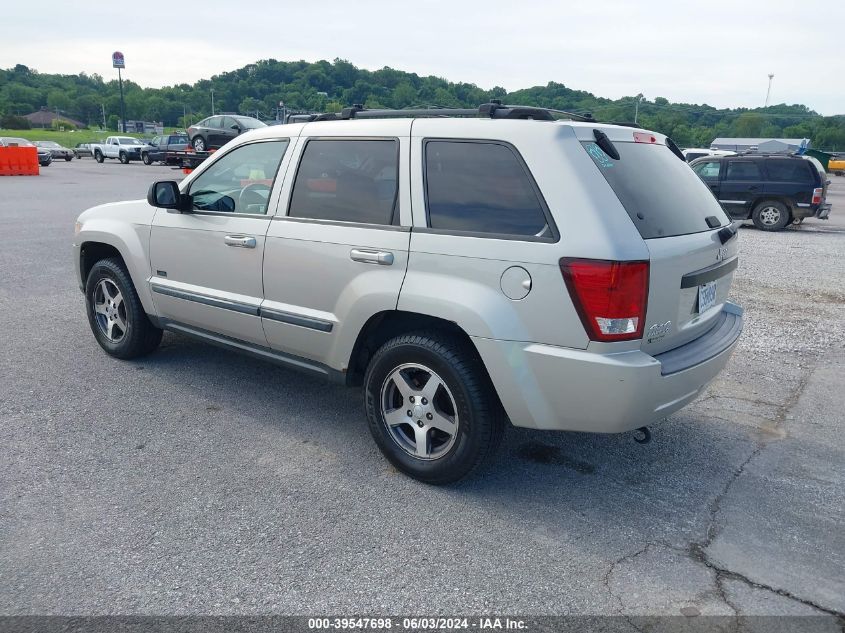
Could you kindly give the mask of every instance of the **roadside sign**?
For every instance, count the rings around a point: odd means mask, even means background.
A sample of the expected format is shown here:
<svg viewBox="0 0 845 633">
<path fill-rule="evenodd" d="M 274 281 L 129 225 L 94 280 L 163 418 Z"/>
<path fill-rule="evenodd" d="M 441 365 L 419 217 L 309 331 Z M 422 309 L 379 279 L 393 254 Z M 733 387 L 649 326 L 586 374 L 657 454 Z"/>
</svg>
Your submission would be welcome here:
<svg viewBox="0 0 845 633">
<path fill-rule="evenodd" d="M 125 68 L 125 61 L 123 53 L 116 50 L 112 55 L 113 68 Z"/>
</svg>

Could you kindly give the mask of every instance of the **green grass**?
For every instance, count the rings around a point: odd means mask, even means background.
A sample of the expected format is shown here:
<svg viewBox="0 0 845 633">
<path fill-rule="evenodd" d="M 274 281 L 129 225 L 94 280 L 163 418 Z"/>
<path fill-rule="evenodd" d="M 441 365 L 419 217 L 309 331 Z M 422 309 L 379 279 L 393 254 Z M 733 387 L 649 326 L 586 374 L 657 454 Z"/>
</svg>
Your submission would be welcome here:
<svg viewBox="0 0 845 633">
<path fill-rule="evenodd" d="M 81 143 L 86 143 L 95 142 L 105 138 L 111 135 L 119 135 L 123 136 L 125 134 L 111 131 L 79 130 L 71 132 L 64 132 L 45 129 L 15 130 L 0 129 L 0 136 L 6 136 L 22 138 L 32 141 L 40 141 L 45 140 L 54 141 L 67 148 L 72 148 Z M 155 136 L 153 135 L 143 135 L 131 133 L 126 133 L 125 136 L 141 137 L 142 136 Z M 164 128 L 169 133 L 176 128 Z"/>
</svg>

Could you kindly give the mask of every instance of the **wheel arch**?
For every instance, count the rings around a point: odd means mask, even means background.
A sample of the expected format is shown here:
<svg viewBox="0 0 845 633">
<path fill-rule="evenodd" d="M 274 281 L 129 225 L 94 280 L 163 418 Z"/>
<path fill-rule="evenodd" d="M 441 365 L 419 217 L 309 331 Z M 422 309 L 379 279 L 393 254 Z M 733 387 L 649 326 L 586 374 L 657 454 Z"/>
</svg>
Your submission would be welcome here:
<svg viewBox="0 0 845 633">
<path fill-rule="evenodd" d="M 148 256 L 149 226 L 146 231 L 135 231 L 128 225 L 121 227 L 119 223 L 111 221 L 104 226 L 94 227 L 86 226 L 86 230 L 79 236 L 78 258 L 76 262 L 80 284 L 83 289 L 88 275 L 96 262 L 104 258 L 117 257 L 122 261 L 134 285 L 145 311 L 150 315 L 156 314 L 153 300 L 147 283 L 150 273 Z M 99 222 L 89 221 L 92 225 Z"/>
<path fill-rule="evenodd" d="M 372 315 L 360 330 L 351 352 L 346 373 L 346 381 L 348 385 L 359 385 L 363 383 L 363 378 L 370 360 L 382 344 L 399 335 L 415 331 L 438 331 L 457 337 L 471 349 L 480 361 L 480 355 L 470 336 L 456 323 L 445 319 L 420 313 L 396 310 L 387 310 Z"/>
</svg>

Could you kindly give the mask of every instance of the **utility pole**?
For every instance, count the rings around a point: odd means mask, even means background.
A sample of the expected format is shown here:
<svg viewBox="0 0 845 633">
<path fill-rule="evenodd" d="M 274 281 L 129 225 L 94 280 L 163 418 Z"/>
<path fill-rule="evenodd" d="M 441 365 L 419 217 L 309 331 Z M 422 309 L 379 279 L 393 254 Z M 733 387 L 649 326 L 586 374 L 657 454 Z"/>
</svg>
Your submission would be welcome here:
<svg viewBox="0 0 845 633">
<path fill-rule="evenodd" d="M 640 102 L 644 97 L 643 93 L 639 93 L 636 97 L 634 123 L 636 124 L 638 120 L 638 111 Z"/>
<path fill-rule="evenodd" d="M 121 112 L 121 121 L 122 131 L 125 135 L 126 131 L 125 106 L 124 97 L 124 93 L 122 83 L 121 69 L 122 68 L 118 67 L 119 79 L 120 94 Z"/>
<path fill-rule="evenodd" d="M 213 88 L 210 90 L 211 94 L 211 114 L 213 115 L 215 114 L 214 103 L 214 90 Z"/>
<path fill-rule="evenodd" d="M 103 126 L 103 130 L 107 129 L 106 128 L 106 119 L 104 103 L 102 103 L 101 106 L 102 110 Z"/>
<path fill-rule="evenodd" d="M 770 96 L 772 81 L 774 74 L 770 73 L 768 75 L 768 79 L 769 79 L 767 92 L 765 102 L 765 106 L 763 107 L 768 107 L 769 105 Z"/>
</svg>

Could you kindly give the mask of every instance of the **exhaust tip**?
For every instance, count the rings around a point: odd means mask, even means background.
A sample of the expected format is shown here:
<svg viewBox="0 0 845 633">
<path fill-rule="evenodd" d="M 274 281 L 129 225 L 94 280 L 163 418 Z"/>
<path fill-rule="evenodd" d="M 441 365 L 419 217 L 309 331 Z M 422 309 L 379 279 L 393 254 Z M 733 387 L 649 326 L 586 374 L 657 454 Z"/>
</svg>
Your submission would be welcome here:
<svg viewBox="0 0 845 633">
<path fill-rule="evenodd" d="M 648 427 L 644 426 L 635 430 L 633 437 L 634 441 L 640 444 L 648 444 L 651 440 L 651 433 Z"/>
</svg>

